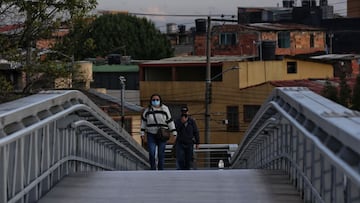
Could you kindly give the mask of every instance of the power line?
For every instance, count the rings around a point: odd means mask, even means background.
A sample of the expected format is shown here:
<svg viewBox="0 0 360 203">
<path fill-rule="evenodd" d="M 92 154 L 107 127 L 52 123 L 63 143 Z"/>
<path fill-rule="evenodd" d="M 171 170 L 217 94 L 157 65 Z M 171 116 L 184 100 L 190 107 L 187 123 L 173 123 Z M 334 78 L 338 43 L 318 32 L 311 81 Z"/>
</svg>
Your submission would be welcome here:
<svg viewBox="0 0 360 203">
<path fill-rule="evenodd" d="M 206 15 L 202 14 L 168 14 L 152 13 L 128 13 L 133 15 L 150 16 L 167 17 L 210 17 L 220 17 L 235 16 L 233 15 L 217 14 L 210 14 Z"/>
</svg>

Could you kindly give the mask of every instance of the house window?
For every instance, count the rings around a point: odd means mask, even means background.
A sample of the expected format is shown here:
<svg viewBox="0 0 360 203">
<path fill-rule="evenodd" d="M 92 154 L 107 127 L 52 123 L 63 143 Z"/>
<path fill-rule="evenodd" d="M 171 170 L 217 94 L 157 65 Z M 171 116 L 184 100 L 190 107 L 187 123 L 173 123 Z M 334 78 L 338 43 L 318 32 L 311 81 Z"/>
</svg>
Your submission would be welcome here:
<svg viewBox="0 0 360 203">
<path fill-rule="evenodd" d="M 278 47 L 281 48 L 290 48 L 290 32 L 279 32 L 278 35 Z"/>
<path fill-rule="evenodd" d="M 253 119 L 260 108 L 262 106 L 258 105 L 244 105 L 244 122 L 251 122 L 252 120 Z"/>
<path fill-rule="evenodd" d="M 228 106 L 227 109 L 227 118 L 228 122 L 227 127 L 227 131 L 232 132 L 238 132 L 239 130 L 239 113 L 238 106 Z"/>
<path fill-rule="evenodd" d="M 236 45 L 237 34 L 235 33 L 221 33 L 220 35 L 220 39 L 219 44 L 222 45 Z"/>
<path fill-rule="evenodd" d="M 311 33 L 310 36 L 310 48 L 314 48 L 314 34 Z"/>
<path fill-rule="evenodd" d="M 293 74 L 297 73 L 297 63 L 295 62 L 287 62 L 287 73 L 289 74 Z"/>
</svg>

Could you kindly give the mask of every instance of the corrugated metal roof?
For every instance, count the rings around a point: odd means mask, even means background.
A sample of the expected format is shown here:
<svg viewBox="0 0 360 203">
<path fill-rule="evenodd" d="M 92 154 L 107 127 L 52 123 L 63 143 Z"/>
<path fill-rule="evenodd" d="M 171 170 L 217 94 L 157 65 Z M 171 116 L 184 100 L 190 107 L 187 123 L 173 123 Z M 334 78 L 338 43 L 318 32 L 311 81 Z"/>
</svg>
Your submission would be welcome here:
<svg viewBox="0 0 360 203">
<path fill-rule="evenodd" d="M 18 31 L 18 30 L 23 28 L 23 25 L 21 24 L 16 24 L 12 25 L 5 25 L 0 27 L 0 33 L 6 34 L 8 33 L 12 33 Z"/>
<path fill-rule="evenodd" d="M 93 66 L 92 69 L 94 73 L 99 72 L 138 72 L 139 70 L 139 69 L 138 65 L 118 65 L 114 64 L 112 65 L 103 65 Z"/>
<path fill-rule="evenodd" d="M 270 84 L 276 87 L 306 87 L 310 89 L 310 90 L 319 94 L 321 94 L 322 91 L 325 85 L 326 81 L 325 79 L 320 79 L 314 80 L 304 79 L 302 80 L 292 80 L 274 81 L 270 81 Z M 341 82 L 339 78 L 332 78 L 327 80 L 332 83 L 332 85 L 339 88 L 340 86 L 340 82 Z M 347 78 L 346 81 L 348 85 L 352 88 L 355 86 L 356 82 L 356 78 Z"/>
<path fill-rule="evenodd" d="M 298 30 L 308 30 L 315 31 L 324 30 L 321 28 L 313 27 L 305 25 L 300 24 L 288 23 L 252 23 L 245 26 L 249 29 L 251 29 L 265 31 L 280 31 L 287 30 L 291 31 Z"/>
<path fill-rule="evenodd" d="M 341 60 L 341 59 L 345 60 L 360 59 L 360 55 L 352 54 L 325 54 L 327 55 L 322 55 L 310 57 L 310 58 L 314 59 L 329 60 Z"/>
<path fill-rule="evenodd" d="M 310 90 L 319 94 L 320 94 L 324 86 L 324 85 L 318 82 L 313 81 L 304 79 L 305 80 L 291 80 L 275 81 L 271 81 L 270 84 L 276 87 L 306 87 L 310 89 Z"/>
<path fill-rule="evenodd" d="M 142 63 L 142 65 L 161 64 L 175 64 L 190 63 L 194 64 L 199 63 L 197 64 L 202 64 L 206 63 L 206 56 L 180 56 L 176 57 L 166 58 L 164 59 L 151 61 L 149 62 Z M 256 56 L 213 56 L 210 58 L 211 63 L 230 62 L 241 61 L 243 61 L 250 58 L 254 58 Z"/>
</svg>

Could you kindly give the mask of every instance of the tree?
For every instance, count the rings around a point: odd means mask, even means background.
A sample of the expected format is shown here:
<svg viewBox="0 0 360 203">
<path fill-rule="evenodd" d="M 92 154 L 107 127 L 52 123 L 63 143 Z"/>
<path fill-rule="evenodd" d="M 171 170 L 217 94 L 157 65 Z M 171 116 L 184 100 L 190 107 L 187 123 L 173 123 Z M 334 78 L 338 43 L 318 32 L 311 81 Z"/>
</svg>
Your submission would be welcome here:
<svg viewBox="0 0 360 203">
<path fill-rule="evenodd" d="M 329 80 L 330 79 L 326 79 L 326 81 L 324 87 L 322 91 L 322 95 L 327 98 L 335 102 L 338 102 L 338 100 L 337 93 L 338 95 L 337 88 L 334 86 L 333 86 Z"/>
<path fill-rule="evenodd" d="M 80 24 L 75 25 L 74 29 L 68 36 L 69 38 L 64 40 L 62 47 L 69 47 L 69 43 L 75 43 L 77 58 L 98 57 L 98 56 L 103 57 L 113 53 L 119 53 L 123 55 L 128 55 L 135 59 L 159 59 L 169 57 L 173 55 L 173 51 L 170 44 L 165 35 L 158 30 L 153 23 L 145 18 L 140 18 L 126 14 L 106 14 L 97 18 L 91 22 L 87 21 L 78 21 Z M 76 33 L 82 35 L 75 36 Z"/>
<path fill-rule="evenodd" d="M 68 20 L 71 24 L 72 20 L 86 15 L 90 11 L 95 8 L 97 4 L 96 0 L 59 1 L 55 0 L 5 0 L 0 2 L 0 19 L 7 24 L 17 25 L 19 27 L 16 31 L 0 37 L 0 42 L 6 42 L 0 51 L 0 56 L 9 60 L 10 61 L 16 61 L 22 63 L 27 76 L 27 86 L 32 85 L 31 78 L 34 78 L 32 74 L 33 73 L 37 74 L 40 70 L 41 73 L 48 72 L 59 69 L 58 67 L 50 71 L 44 70 L 45 66 L 41 65 L 41 61 L 38 61 L 36 46 L 36 41 L 40 39 L 46 39 L 53 38 L 54 31 L 61 27 L 63 22 Z M 47 66 L 50 68 L 55 68 L 52 66 Z M 25 54 L 23 54 L 25 49 Z"/>
<path fill-rule="evenodd" d="M 356 81 L 355 85 L 353 89 L 352 102 L 352 109 L 360 111 L 360 75 L 358 75 L 356 79 Z"/>
<path fill-rule="evenodd" d="M 0 75 L 0 92 L 6 96 L 7 94 L 13 90 L 13 88 L 12 84 L 8 81 L 6 79 L 3 75 Z"/>
</svg>

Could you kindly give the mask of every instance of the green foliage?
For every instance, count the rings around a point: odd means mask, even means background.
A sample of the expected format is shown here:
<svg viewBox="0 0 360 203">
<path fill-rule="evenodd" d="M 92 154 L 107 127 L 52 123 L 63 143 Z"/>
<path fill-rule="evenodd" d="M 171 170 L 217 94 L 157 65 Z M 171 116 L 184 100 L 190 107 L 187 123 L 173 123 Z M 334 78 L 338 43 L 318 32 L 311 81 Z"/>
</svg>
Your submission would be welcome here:
<svg viewBox="0 0 360 203">
<path fill-rule="evenodd" d="M 3 75 L 0 75 L 0 91 L 2 95 L 5 95 L 12 91 L 13 91 L 13 87 L 11 83 L 8 81 L 6 79 Z"/>
<path fill-rule="evenodd" d="M 356 81 L 355 85 L 353 89 L 352 102 L 352 109 L 360 111 L 360 75 L 358 75 L 356 79 Z"/>
<path fill-rule="evenodd" d="M 119 53 L 123 55 L 128 55 L 135 59 L 159 59 L 173 56 L 173 51 L 170 43 L 167 39 L 166 36 L 156 29 L 154 24 L 145 18 L 140 18 L 125 14 L 118 14 L 114 15 L 110 14 L 100 16 L 90 23 L 87 23 L 90 21 L 78 21 L 74 27 L 74 30 L 68 35 L 68 39 L 64 40 L 61 46 L 65 48 L 66 47 L 74 46 L 77 59 L 92 57 L 103 57 L 113 53 Z"/>
<path fill-rule="evenodd" d="M 335 102 L 338 102 L 338 96 L 337 98 L 338 91 L 337 93 L 337 88 L 331 84 L 331 82 L 327 79 L 325 83 L 325 85 L 323 89 L 321 94 L 325 97 Z"/>
<path fill-rule="evenodd" d="M 48 59 L 44 61 L 38 61 L 35 66 L 34 64 L 32 67 L 25 70 L 27 74 L 29 79 L 26 86 L 23 91 L 26 92 L 35 92 L 41 90 L 54 88 L 54 82 L 56 78 L 69 78 L 71 73 L 71 65 L 69 62 L 63 61 L 57 61 L 50 59 Z"/>
<path fill-rule="evenodd" d="M 5 37 L 13 39 L 6 44 L 6 49 L 0 50 L 5 52 L 9 49 L 13 49 L 24 48 L 34 46 L 34 42 L 39 39 L 52 38 L 53 31 L 60 27 L 62 22 L 68 19 L 78 18 L 83 16 L 96 7 L 98 1 L 94 0 L 60 1 L 39 0 L 35 1 L 23 0 L 8 0 L 4 1 L 1 1 L 0 8 L 0 18 L 7 22 L 10 22 L 15 25 L 21 25 L 21 29 L 18 30 Z"/>
<path fill-rule="evenodd" d="M 53 38 L 54 31 L 61 27 L 64 21 L 68 21 L 67 23 L 71 25 L 74 20 L 83 18 L 90 11 L 95 8 L 97 4 L 97 0 L 71 0 L 67 1 L 41 0 L 32 1 L 28 0 L 6 0 L 0 2 L 0 21 L 20 26 L 17 30 L 0 36 L 0 41 L 2 48 L 0 51 L 0 56 L 10 61 L 15 61 L 22 64 L 26 73 L 27 82 L 25 91 L 30 91 L 37 82 L 39 86 L 48 87 L 53 82 L 52 79 L 59 75 L 63 75 L 63 68 L 59 68 L 60 63 L 39 62 L 35 47 L 37 40 Z M 71 56 L 74 50 L 68 48 L 64 53 Z"/>
</svg>

